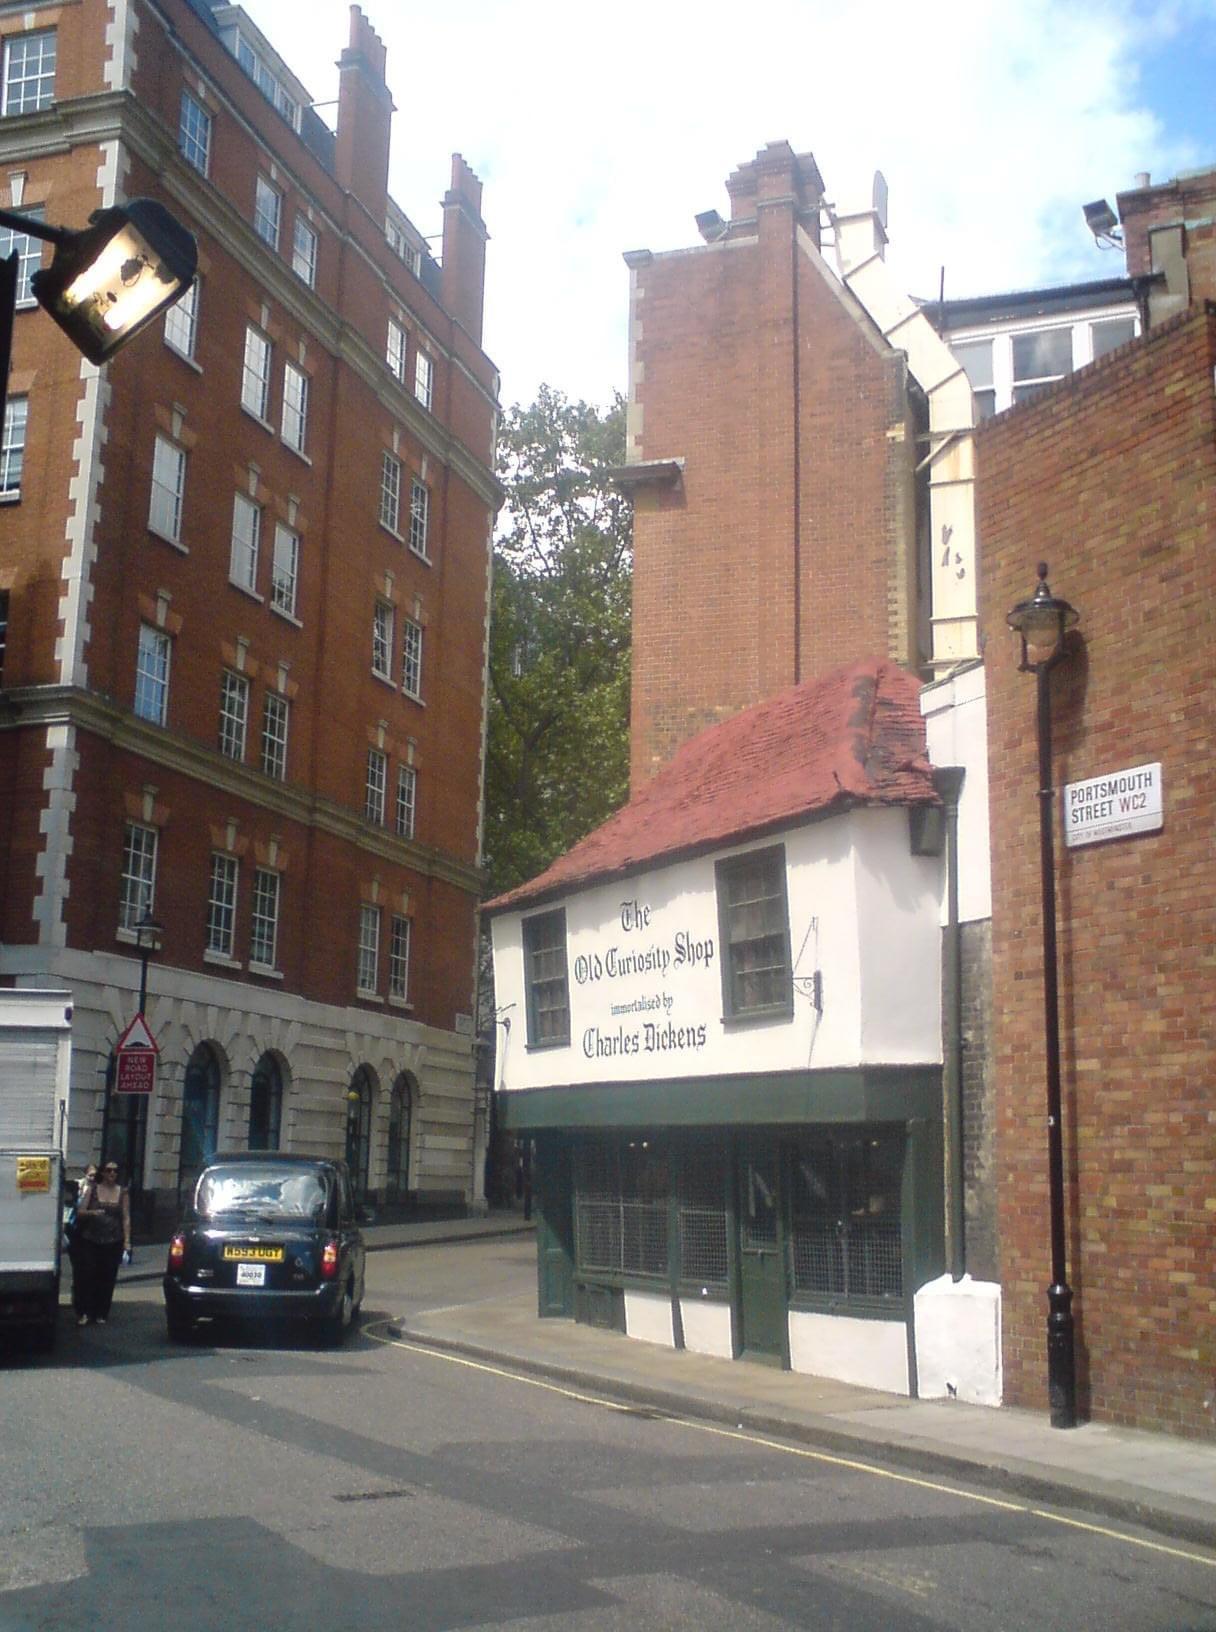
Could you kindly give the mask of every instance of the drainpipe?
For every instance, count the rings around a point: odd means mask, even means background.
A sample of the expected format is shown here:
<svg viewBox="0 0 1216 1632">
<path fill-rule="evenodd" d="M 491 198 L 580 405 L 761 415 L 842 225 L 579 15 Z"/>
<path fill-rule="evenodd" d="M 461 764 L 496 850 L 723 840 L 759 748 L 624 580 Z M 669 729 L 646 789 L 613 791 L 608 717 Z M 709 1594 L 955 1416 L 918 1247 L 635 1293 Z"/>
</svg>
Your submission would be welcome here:
<svg viewBox="0 0 1216 1632">
<path fill-rule="evenodd" d="M 962 1027 L 962 972 L 959 912 L 958 805 L 965 773 L 961 767 L 935 767 L 932 780 L 944 806 L 947 889 L 947 918 L 943 940 L 943 1014 L 944 1056 L 943 1089 L 946 1109 L 948 1167 L 946 1193 L 946 1221 L 949 1246 L 949 1269 L 953 1282 L 961 1281 L 965 1273 L 965 1230 L 963 1136 Z"/>
</svg>

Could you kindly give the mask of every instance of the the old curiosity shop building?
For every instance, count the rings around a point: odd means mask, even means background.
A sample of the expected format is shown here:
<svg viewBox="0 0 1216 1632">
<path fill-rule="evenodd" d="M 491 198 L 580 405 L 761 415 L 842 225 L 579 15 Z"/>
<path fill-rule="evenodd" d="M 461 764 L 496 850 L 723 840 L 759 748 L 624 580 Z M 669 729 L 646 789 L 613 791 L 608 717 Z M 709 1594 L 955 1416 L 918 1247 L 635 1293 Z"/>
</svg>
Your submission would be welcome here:
<svg viewBox="0 0 1216 1632">
<path fill-rule="evenodd" d="M 692 739 L 617 814 L 533 881 L 490 904 L 501 1033 L 500 1096 L 508 1126 L 535 1138 L 541 1313 L 612 1326 L 634 1336 L 712 1354 L 749 1358 L 907 1393 L 918 1391 L 918 1345 L 928 1354 L 936 1315 L 914 1295 L 943 1271 L 941 970 L 942 804 L 926 750 L 917 679 L 889 661 L 866 661 L 791 688 Z"/>
</svg>

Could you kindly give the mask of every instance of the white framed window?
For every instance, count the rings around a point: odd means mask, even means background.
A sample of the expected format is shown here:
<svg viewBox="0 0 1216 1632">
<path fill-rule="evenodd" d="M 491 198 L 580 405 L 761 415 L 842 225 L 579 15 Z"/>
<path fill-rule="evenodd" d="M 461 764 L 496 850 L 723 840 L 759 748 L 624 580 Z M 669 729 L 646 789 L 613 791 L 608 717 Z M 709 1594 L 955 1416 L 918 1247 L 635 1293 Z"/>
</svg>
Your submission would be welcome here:
<svg viewBox="0 0 1216 1632">
<path fill-rule="evenodd" d="M 380 492 L 380 523 L 396 535 L 399 531 L 401 483 L 401 462 L 392 454 L 386 451 L 382 454 L 382 466 Z"/>
<path fill-rule="evenodd" d="M 298 533 L 280 522 L 276 523 L 273 552 L 271 583 L 271 606 L 293 618 L 296 614 L 297 603 L 300 542 Z"/>
<path fill-rule="evenodd" d="M 179 149 L 186 161 L 204 176 L 209 175 L 212 127 L 212 118 L 192 94 L 183 88 L 181 97 L 178 141 Z"/>
<path fill-rule="evenodd" d="M 399 768 L 396 796 L 395 823 L 395 830 L 398 836 L 411 839 L 415 834 L 417 779 L 416 768 L 403 763 Z"/>
<path fill-rule="evenodd" d="M 276 968 L 277 941 L 280 895 L 280 874 L 269 869 L 254 868 L 251 902 L 250 963 L 269 969 Z"/>
<path fill-rule="evenodd" d="M 265 774 L 278 780 L 286 780 L 288 738 L 290 715 L 290 704 L 288 699 L 276 692 L 268 690 L 265 695 L 261 739 L 261 769 Z"/>
<path fill-rule="evenodd" d="M 1139 328 L 1137 313 L 1127 307 L 1101 310 L 1081 318 L 1072 313 L 1053 322 L 1020 322 L 1001 329 L 959 330 L 946 336 L 955 358 L 965 369 L 975 397 L 978 419 L 984 419 L 1015 404 L 1030 401 L 1054 383 L 1134 338 Z"/>
<path fill-rule="evenodd" d="M 261 57 L 249 40 L 237 30 L 225 35 L 225 42 L 244 70 L 285 120 L 298 131 L 300 127 L 300 106 Z"/>
<path fill-rule="evenodd" d="M 28 421 L 28 397 L 8 397 L 5 407 L 2 436 L 0 440 L 0 498 L 10 501 L 20 499 Z"/>
<path fill-rule="evenodd" d="M 283 195 L 264 177 L 259 174 L 256 178 L 253 223 L 258 234 L 276 251 L 279 246 Z"/>
<path fill-rule="evenodd" d="M 408 990 L 411 932 L 411 920 L 407 917 L 394 915 L 391 920 L 388 968 L 388 996 L 402 1002 L 408 999 Z"/>
<path fill-rule="evenodd" d="M 429 490 L 425 484 L 417 478 L 412 478 L 411 486 L 409 548 L 423 559 L 428 559 L 427 541 L 429 518 Z"/>
<path fill-rule="evenodd" d="M 246 330 L 241 396 L 241 405 L 256 417 L 265 421 L 268 413 L 272 347 L 269 338 L 251 324 Z"/>
<path fill-rule="evenodd" d="M 166 311 L 164 323 L 164 339 L 166 344 L 185 358 L 193 360 L 196 348 L 199 294 L 199 282 L 197 278 L 184 295 Z"/>
<path fill-rule="evenodd" d="M 284 367 L 284 375 L 281 432 L 284 441 L 299 453 L 304 451 L 306 439 L 310 380 L 304 371 L 288 361 Z"/>
<path fill-rule="evenodd" d="M 234 760 L 243 761 L 246 747 L 250 688 L 248 678 L 225 668 L 221 677 L 219 728 L 218 744 L 221 753 Z"/>
<path fill-rule="evenodd" d="M 14 253 L 18 254 L 18 273 L 15 305 L 20 308 L 36 305 L 32 287 L 32 275 L 40 267 L 43 255 L 44 241 L 11 226 L 0 226 L 0 258 L 6 259 Z M 40 207 L 22 210 L 19 214 L 27 219 L 40 222 L 44 219 L 44 210 Z"/>
<path fill-rule="evenodd" d="M 416 699 L 421 699 L 423 636 L 423 626 L 412 618 L 405 618 L 404 623 L 402 654 L 402 688 L 406 694 Z"/>
<path fill-rule="evenodd" d="M 245 495 L 238 492 L 234 497 L 230 563 L 230 580 L 235 584 L 254 593 L 256 589 L 262 513 L 260 507 Z"/>
<path fill-rule="evenodd" d="M 296 214 L 293 225 L 292 269 L 310 288 L 315 286 L 318 250 L 318 234 L 302 214 Z"/>
<path fill-rule="evenodd" d="M 182 510 L 187 457 L 186 452 L 168 439 L 158 434 L 155 438 L 150 493 L 148 525 L 151 530 L 174 543 L 179 543 L 181 539 Z"/>
<path fill-rule="evenodd" d="M 415 383 L 414 394 L 424 408 L 430 409 L 432 405 L 434 373 L 433 359 L 419 347 L 416 354 L 415 369 Z"/>
<path fill-rule="evenodd" d="M 206 931 L 206 951 L 230 959 L 233 955 L 238 881 L 238 858 L 223 853 L 212 852 L 211 862 Z"/>
<path fill-rule="evenodd" d="M 377 989 L 381 910 L 377 905 L 363 904 L 360 908 L 357 971 L 357 987 L 360 992 L 375 994 Z"/>
<path fill-rule="evenodd" d="M 129 822 L 125 824 L 119 910 L 119 926 L 126 929 L 133 929 L 144 916 L 152 910 L 154 894 L 158 841 L 157 828 Z"/>
<path fill-rule="evenodd" d="M 3 85 L 1 113 L 9 117 L 35 111 L 52 105 L 54 98 L 57 46 L 56 30 L 51 29 L 10 35 L 3 43 Z"/>
<path fill-rule="evenodd" d="M 405 328 L 393 319 L 389 319 L 387 331 L 386 362 L 391 371 L 398 380 L 404 382 L 406 374 L 407 340 Z"/>
<path fill-rule="evenodd" d="M 137 652 L 134 704 L 134 711 L 139 717 L 161 725 L 166 724 L 170 665 L 170 636 L 149 624 L 141 624 Z"/>
<path fill-rule="evenodd" d="M 372 670 L 375 675 L 387 679 L 392 679 L 394 608 L 387 602 L 377 599 L 374 606 L 372 638 Z"/>
<path fill-rule="evenodd" d="M 366 770 L 364 816 L 370 822 L 380 826 L 384 824 L 387 778 L 387 755 L 378 749 L 368 749 Z"/>
</svg>

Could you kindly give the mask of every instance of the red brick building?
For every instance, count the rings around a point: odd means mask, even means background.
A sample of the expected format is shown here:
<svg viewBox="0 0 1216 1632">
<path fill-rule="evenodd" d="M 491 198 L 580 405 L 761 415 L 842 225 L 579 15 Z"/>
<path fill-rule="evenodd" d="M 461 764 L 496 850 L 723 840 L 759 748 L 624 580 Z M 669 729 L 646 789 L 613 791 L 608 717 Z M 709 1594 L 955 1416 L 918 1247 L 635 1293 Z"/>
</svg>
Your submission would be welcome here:
<svg viewBox="0 0 1216 1632">
<path fill-rule="evenodd" d="M 498 376 L 480 347 L 485 238 L 479 181 L 457 155 L 443 206 L 442 262 L 386 190 L 392 104 L 383 46 L 357 6 L 341 61 L 336 133 L 325 127 L 285 62 L 238 8 L 209 0 L 85 0 L 72 7 L 32 5 L 2 20 L 4 205 L 76 227 L 96 208 L 139 195 L 160 198 L 198 237 L 200 278 L 192 295 L 101 373 L 81 359 L 21 289 L 0 478 L 0 603 L 7 631 L 0 696 L 0 980 L 66 986 L 75 996 L 72 1155 L 82 1161 L 107 1141 L 166 1210 L 208 1150 L 263 1145 L 349 1154 L 363 1189 L 394 1201 L 472 1201 L 478 1193 L 472 1031 L 490 529 L 499 494 L 491 471 Z M 162 1050 L 156 1098 L 138 1112 L 105 1094 L 107 1060 L 138 999 L 137 923 L 147 911 L 163 927 L 149 973 L 148 1018 Z M 40 245 L 18 233 L 11 243 L 36 267 Z"/>
<path fill-rule="evenodd" d="M 1081 611 L 1075 651 L 1052 675 L 1056 787 L 1159 763 L 1164 806 L 1161 830 L 1058 851 L 1057 866 L 1069 1278 L 1074 1288 L 1081 1404 L 1096 1417 L 1198 1435 L 1216 1431 L 1206 1403 L 1216 1376 L 1216 1316 L 1212 1272 L 1216 1227 L 1216 1032 L 1209 995 L 1216 985 L 1212 825 L 1216 799 L 1213 729 L 1216 569 L 1216 308 L 1202 301 L 1119 352 L 986 425 L 979 438 L 980 623 L 986 630 L 991 759 L 994 1039 L 1006 1398 L 1036 1406 L 1045 1399 L 1044 1290 L 1049 1275 L 1034 690 L 1000 631 L 1006 611 L 1033 588 L 1035 559 L 1049 562 L 1052 587 Z"/>
</svg>

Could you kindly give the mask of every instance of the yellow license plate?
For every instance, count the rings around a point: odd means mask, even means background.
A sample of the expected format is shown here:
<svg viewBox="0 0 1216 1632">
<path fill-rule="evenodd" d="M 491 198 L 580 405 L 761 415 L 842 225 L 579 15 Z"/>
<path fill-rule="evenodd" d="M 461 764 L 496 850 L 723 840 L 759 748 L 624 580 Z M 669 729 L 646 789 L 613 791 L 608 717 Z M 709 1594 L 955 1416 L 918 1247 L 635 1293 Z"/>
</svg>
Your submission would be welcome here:
<svg viewBox="0 0 1216 1632">
<path fill-rule="evenodd" d="M 228 1261 L 259 1262 L 268 1262 L 275 1263 L 282 1262 L 284 1258 L 284 1248 L 279 1246 L 237 1245 L 227 1244 L 223 1250 L 223 1258 Z"/>
</svg>

